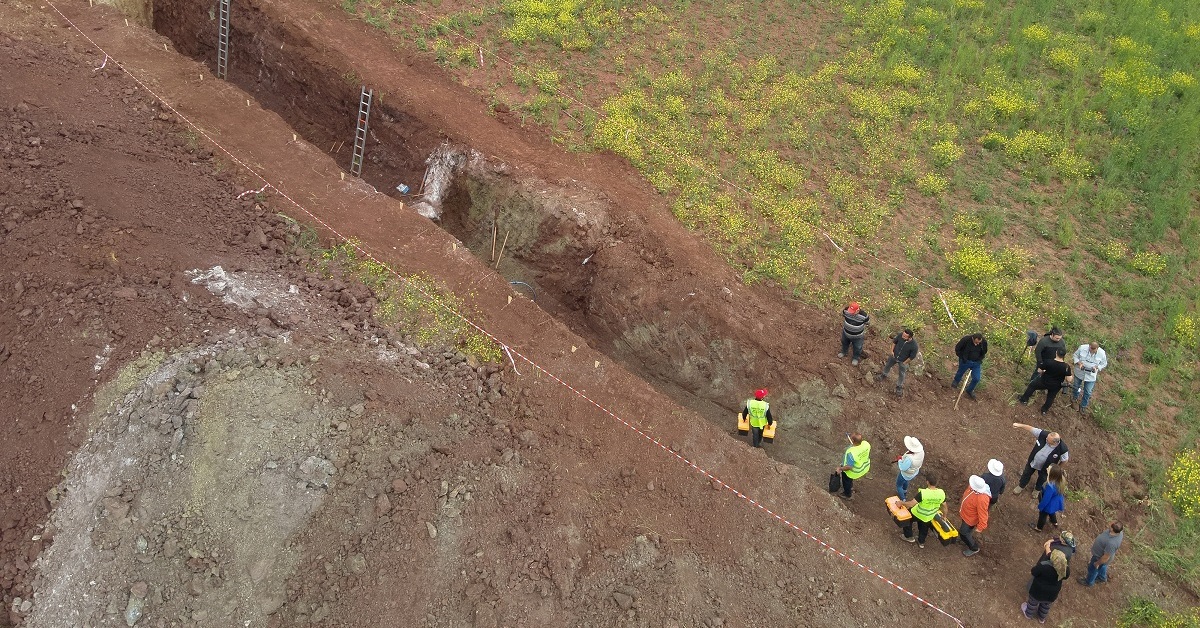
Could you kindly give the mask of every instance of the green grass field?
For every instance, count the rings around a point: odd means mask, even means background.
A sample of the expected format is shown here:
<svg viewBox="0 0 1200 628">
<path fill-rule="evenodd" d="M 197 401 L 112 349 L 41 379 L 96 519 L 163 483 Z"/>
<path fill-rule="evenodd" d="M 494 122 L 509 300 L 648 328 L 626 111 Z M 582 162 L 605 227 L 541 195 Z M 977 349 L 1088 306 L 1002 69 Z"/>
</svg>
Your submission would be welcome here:
<svg viewBox="0 0 1200 628">
<path fill-rule="evenodd" d="M 609 150 L 625 157 L 668 199 L 678 220 L 710 240 L 748 282 L 771 281 L 790 289 L 802 301 L 833 309 L 853 296 L 891 328 L 903 324 L 919 327 L 934 361 L 966 330 L 983 329 L 1008 362 L 992 371 L 1020 372 L 1021 330 L 1060 324 L 1073 342 L 1098 339 L 1113 359 L 1094 409 L 1098 424 L 1129 442 L 1123 464 L 1167 467 L 1195 448 L 1200 431 L 1196 353 L 1200 346 L 1200 211 L 1200 3 L 1190 0 L 1080 0 L 1076 2 L 973 0 L 768 0 L 635 3 L 618 0 L 445 0 L 401 4 L 386 0 L 344 0 L 345 10 L 432 55 L 460 80 L 539 125 L 570 151 Z M 1171 475 L 1159 471 L 1151 497 L 1162 504 L 1151 522 L 1159 548 L 1197 547 L 1196 512 L 1186 513 Z M 1200 567 L 1194 551 L 1150 553 L 1164 572 L 1200 582 Z"/>
</svg>

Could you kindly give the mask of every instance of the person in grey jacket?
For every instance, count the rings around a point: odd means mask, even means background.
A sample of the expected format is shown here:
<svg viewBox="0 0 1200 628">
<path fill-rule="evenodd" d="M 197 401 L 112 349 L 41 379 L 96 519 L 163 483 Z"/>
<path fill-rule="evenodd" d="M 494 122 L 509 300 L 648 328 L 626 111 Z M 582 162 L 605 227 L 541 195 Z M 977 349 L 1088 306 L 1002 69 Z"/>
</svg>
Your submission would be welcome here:
<svg viewBox="0 0 1200 628">
<path fill-rule="evenodd" d="M 870 318 L 857 302 L 851 302 L 843 311 L 843 329 L 841 339 L 841 350 L 838 354 L 838 358 L 843 358 L 852 347 L 852 365 L 859 365 L 867 328 Z"/>
<path fill-rule="evenodd" d="M 1042 373 L 1045 364 L 1054 360 L 1057 351 L 1061 351 L 1064 356 L 1067 351 L 1062 330 L 1054 326 L 1046 335 L 1041 338 L 1035 347 L 1033 352 L 1035 360 L 1035 368 L 1029 381 L 1032 382 L 1039 378 Z"/>
<path fill-rule="evenodd" d="M 894 346 L 892 355 L 887 359 L 883 371 L 876 377 L 877 381 L 881 381 L 888 376 L 892 366 L 898 365 L 898 377 L 895 392 L 896 396 L 902 396 L 908 366 L 918 353 L 919 348 L 911 329 L 906 328 L 901 333 L 896 335 L 893 340 Z"/>
</svg>

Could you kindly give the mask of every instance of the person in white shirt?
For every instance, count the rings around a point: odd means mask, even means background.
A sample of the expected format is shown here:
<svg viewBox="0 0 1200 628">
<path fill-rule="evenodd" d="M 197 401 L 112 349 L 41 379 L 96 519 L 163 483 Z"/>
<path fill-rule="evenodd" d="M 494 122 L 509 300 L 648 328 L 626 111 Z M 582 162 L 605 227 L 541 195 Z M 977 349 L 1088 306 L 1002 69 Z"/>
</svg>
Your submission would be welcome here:
<svg viewBox="0 0 1200 628">
<path fill-rule="evenodd" d="M 1072 389 L 1072 405 L 1078 400 L 1080 412 L 1085 412 L 1090 402 L 1099 372 L 1108 366 L 1106 352 L 1099 346 L 1098 342 L 1094 341 L 1088 344 L 1083 344 L 1074 352 L 1072 359 L 1074 370 L 1074 381 Z"/>
</svg>

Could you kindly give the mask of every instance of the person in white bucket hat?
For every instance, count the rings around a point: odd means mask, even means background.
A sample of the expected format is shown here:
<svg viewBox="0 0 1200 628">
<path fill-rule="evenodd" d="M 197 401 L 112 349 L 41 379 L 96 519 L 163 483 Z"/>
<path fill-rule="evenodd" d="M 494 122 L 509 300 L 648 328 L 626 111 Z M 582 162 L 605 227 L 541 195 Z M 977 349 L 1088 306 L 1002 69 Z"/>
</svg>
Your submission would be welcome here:
<svg viewBox="0 0 1200 628">
<path fill-rule="evenodd" d="M 905 436 L 903 440 L 906 448 L 906 453 L 897 458 L 899 472 L 896 481 L 897 495 L 901 501 L 906 501 L 909 483 L 917 476 L 925 458 L 925 454 L 922 443 L 916 438 L 911 436 Z"/>
<path fill-rule="evenodd" d="M 996 459 L 990 459 L 987 464 L 988 472 L 980 476 L 990 489 L 990 494 L 989 509 L 996 504 L 1000 496 L 1004 491 L 1006 487 L 1006 480 L 1004 476 L 1004 466 L 1002 462 Z"/>
<path fill-rule="evenodd" d="M 969 557 L 979 553 L 980 549 L 979 540 L 974 536 L 981 534 L 988 526 L 988 512 L 990 507 L 991 489 L 981 476 L 973 475 L 969 479 L 969 487 L 964 492 L 960 509 L 960 525 L 959 534 L 967 548 L 962 552 L 965 557 Z"/>
</svg>

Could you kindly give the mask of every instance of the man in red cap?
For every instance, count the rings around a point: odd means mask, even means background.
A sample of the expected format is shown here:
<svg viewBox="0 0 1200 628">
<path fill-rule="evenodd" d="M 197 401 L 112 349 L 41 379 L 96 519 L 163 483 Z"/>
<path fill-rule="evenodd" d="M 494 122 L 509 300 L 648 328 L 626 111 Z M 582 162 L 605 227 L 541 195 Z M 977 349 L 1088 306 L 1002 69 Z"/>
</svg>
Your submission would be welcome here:
<svg viewBox="0 0 1200 628">
<path fill-rule="evenodd" d="M 841 350 L 838 354 L 838 358 L 843 358 L 852 347 L 852 365 L 858 365 L 861 358 L 866 331 L 870 318 L 868 314 L 862 310 L 858 302 L 851 302 L 843 311 L 843 331 L 841 339 Z"/>
<path fill-rule="evenodd" d="M 769 403 L 764 400 L 769 392 L 765 389 L 757 389 L 754 394 L 754 398 L 746 401 L 742 414 L 749 420 L 752 446 L 757 448 L 762 446 L 763 432 L 766 425 L 775 423 L 770 412 Z"/>
</svg>

